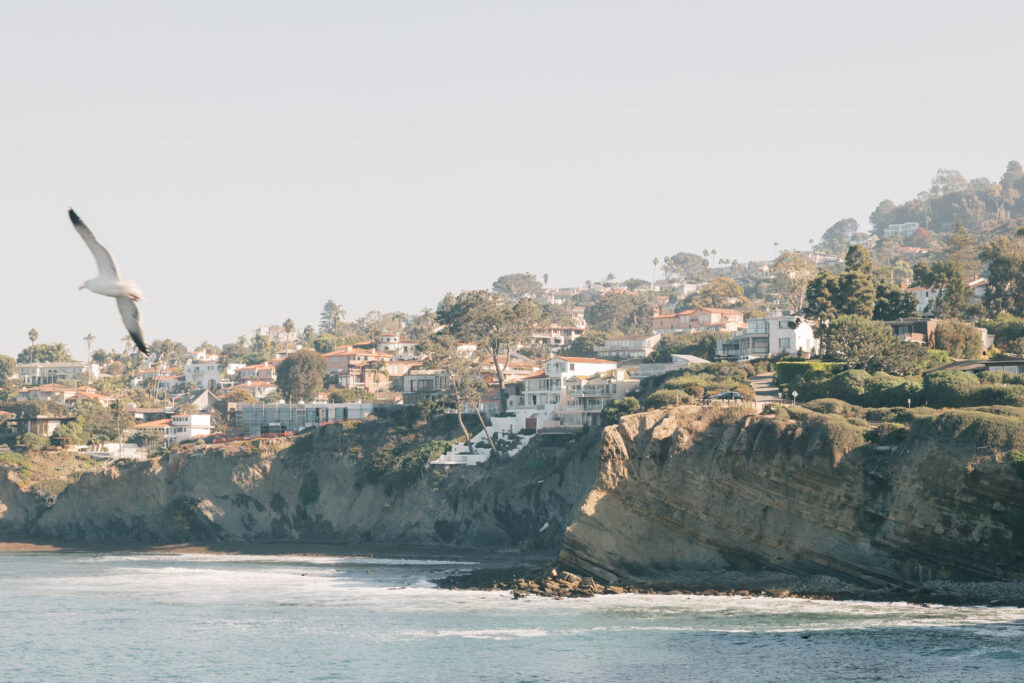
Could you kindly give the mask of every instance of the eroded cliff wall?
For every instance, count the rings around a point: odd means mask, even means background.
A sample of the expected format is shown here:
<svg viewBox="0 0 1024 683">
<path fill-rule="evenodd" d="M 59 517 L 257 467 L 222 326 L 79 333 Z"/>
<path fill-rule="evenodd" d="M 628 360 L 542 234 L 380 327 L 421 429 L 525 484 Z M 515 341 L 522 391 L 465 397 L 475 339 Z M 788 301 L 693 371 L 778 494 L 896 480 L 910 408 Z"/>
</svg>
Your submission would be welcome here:
<svg viewBox="0 0 1024 683">
<path fill-rule="evenodd" d="M 253 441 L 201 450 L 85 474 L 52 501 L 22 490 L 9 479 L 0 479 L 0 534 L 8 538 L 17 536 L 70 541 L 171 542 L 317 541 L 557 550 L 573 510 L 596 476 L 595 448 L 532 447 L 515 459 L 497 464 L 441 470 L 434 468 L 408 485 L 370 477 L 364 461 L 345 452 L 337 427 L 329 427 L 296 442 Z"/>
<path fill-rule="evenodd" d="M 565 534 L 561 563 L 609 580 L 666 578 L 688 571 L 777 569 L 802 573 L 828 573 L 877 585 L 905 585 L 933 578 L 980 580 L 1024 577 L 1024 485 L 1019 464 L 1010 463 L 1003 437 L 945 416 L 916 424 L 903 444 L 890 451 L 862 444 L 859 433 L 834 415 L 799 421 L 723 413 L 699 408 L 676 408 L 629 416 L 603 433 L 600 471 L 594 488 L 586 495 Z M 991 420 L 1015 430 L 1010 418 L 992 415 Z"/>
</svg>

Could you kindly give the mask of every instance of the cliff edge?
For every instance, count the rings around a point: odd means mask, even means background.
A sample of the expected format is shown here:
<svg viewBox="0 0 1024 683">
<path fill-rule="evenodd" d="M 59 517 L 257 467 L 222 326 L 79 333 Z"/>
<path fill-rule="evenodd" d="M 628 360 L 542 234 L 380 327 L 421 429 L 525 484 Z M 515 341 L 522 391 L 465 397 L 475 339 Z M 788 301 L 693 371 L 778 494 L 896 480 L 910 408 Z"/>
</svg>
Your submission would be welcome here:
<svg viewBox="0 0 1024 683">
<path fill-rule="evenodd" d="M 806 575 L 826 574 L 878 587 L 905 587 L 936 579 L 979 581 L 1024 579 L 1024 485 L 1018 449 L 1024 442 L 1021 418 L 973 411 L 950 411 L 915 420 L 902 444 L 881 446 L 864 441 L 867 431 L 837 416 L 805 412 L 799 419 L 694 407 L 679 407 L 628 416 L 603 431 L 597 482 L 580 504 L 565 535 L 559 563 L 606 581 L 669 580 L 687 573 L 774 570 Z"/>
</svg>

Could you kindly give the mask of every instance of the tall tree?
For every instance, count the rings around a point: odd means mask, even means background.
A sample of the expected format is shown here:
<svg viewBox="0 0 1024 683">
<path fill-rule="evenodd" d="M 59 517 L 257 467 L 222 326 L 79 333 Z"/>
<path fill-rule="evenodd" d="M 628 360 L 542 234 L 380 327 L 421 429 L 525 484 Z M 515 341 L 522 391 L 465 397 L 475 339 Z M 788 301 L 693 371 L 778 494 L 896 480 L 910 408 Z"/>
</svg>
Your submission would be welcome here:
<svg viewBox="0 0 1024 683">
<path fill-rule="evenodd" d="M 782 302 L 795 310 L 802 309 L 807 286 L 810 281 L 814 278 L 817 270 L 815 264 L 805 255 L 793 250 L 785 250 L 774 260 L 773 268 L 772 291 L 779 297 Z"/>
<path fill-rule="evenodd" d="M 1000 181 L 1000 212 L 1005 216 L 1008 209 L 1016 205 L 1021 196 L 1021 190 L 1020 185 L 1024 184 L 1024 167 L 1017 161 L 1012 161 L 1008 163 L 1007 168 Z"/>
<path fill-rule="evenodd" d="M 821 251 L 838 256 L 844 254 L 848 248 L 852 236 L 858 231 L 859 227 L 858 222 L 852 218 L 845 218 L 835 223 L 824 232 L 818 246 Z"/>
<path fill-rule="evenodd" d="M 506 298 L 516 301 L 525 297 L 536 297 L 542 292 L 543 286 L 533 274 L 528 273 L 512 273 L 500 276 L 492 285 L 494 292 Z"/>
<path fill-rule="evenodd" d="M 322 389 L 324 376 L 327 370 L 326 363 L 321 355 L 310 349 L 302 349 L 288 356 L 278 367 L 276 383 L 283 396 L 289 401 L 312 401 Z"/>
<path fill-rule="evenodd" d="M 0 354 L 0 387 L 4 386 L 15 375 L 16 369 L 16 360 L 9 356 Z"/>
<path fill-rule="evenodd" d="M 649 297 L 651 292 L 631 293 L 610 292 L 586 307 L 585 318 L 589 326 L 595 330 L 610 333 L 639 333 L 650 330 L 655 309 L 653 301 Z"/>
<path fill-rule="evenodd" d="M 541 308 L 534 299 L 521 299 L 514 304 L 493 293 L 480 290 L 462 292 L 458 297 L 448 294 L 438 307 L 437 316 L 439 322 L 447 325 L 451 333 L 461 341 L 473 341 L 491 357 L 499 385 L 502 414 L 508 411 L 508 399 L 504 382 L 504 373 L 515 346 L 525 341 L 534 327 L 541 323 Z"/>
<path fill-rule="evenodd" d="M 847 270 L 839 276 L 836 309 L 841 314 L 870 318 L 874 312 L 876 291 L 875 285 L 870 275 L 860 270 Z"/>
<path fill-rule="evenodd" d="M 846 271 L 857 271 L 862 272 L 870 276 L 873 271 L 873 265 L 871 256 L 869 251 L 863 245 L 851 245 L 848 249 L 845 258 L 845 267 Z"/>
<path fill-rule="evenodd" d="M 981 258 L 987 263 L 989 284 L 984 297 L 984 304 L 990 314 L 994 316 L 1004 311 L 1017 316 L 1024 315 L 1024 240 L 1017 238 L 1001 237 L 988 244 L 982 249 Z"/>
<path fill-rule="evenodd" d="M 942 195 L 955 192 L 961 192 L 967 189 L 967 183 L 962 174 L 958 171 L 954 169 L 939 169 L 932 181 L 930 192 L 934 195 Z"/>
<path fill-rule="evenodd" d="M 472 439 L 463 419 L 463 409 L 469 403 L 478 403 L 483 386 L 483 382 L 475 370 L 471 361 L 458 350 L 459 340 L 448 332 L 444 331 L 422 340 L 419 345 L 419 350 L 427 356 L 425 366 L 430 369 L 440 370 L 446 379 L 445 391 L 454 404 L 458 421 L 467 443 Z"/>
<path fill-rule="evenodd" d="M 942 320 L 937 324 L 935 334 L 935 348 L 947 352 L 951 357 L 966 360 L 973 360 L 981 357 L 984 351 L 984 345 L 982 341 L 980 331 L 974 325 L 956 320 Z"/>
<path fill-rule="evenodd" d="M 332 300 L 328 300 L 323 306 L 320 318 L 319 328 L 321 333 L 338 335 L 341 322 L 346 316 L 344 309 Z"/>
<path fill-rule="evenodd" d="M 873 321 L 861 316 L 851 315 L 840 315 L 835 318 L 824 331 L 823 342 L 829 356 L 837 360 L 848 362 L 852 368 L 871 368 L 881 361 L 896 341 L 889 326 L 879 321 Z"/>
<path fill-rule="evenodd" d="M 826 323 L 838 314 L 839 278 L 831 272 L 824 270 L 820 270 L 817 276 L 808 283 L 805 296 L 804 313 L 816 322 L 815 327 L 820 331 Z"/>
<path fill-rule="evenodd" d="M 92 358 L 92 345 L 96 337 L 90 332 L 82 339 L 87 342 L 87 351 L 86 362 L 90 362 Z"/>
<path fill-rule="evenodd" d="M 953 261 L 947 260 L 934 262 L 930 265 L 925 263 L 916 263 L 913 268 L 915 285 L 931 288 L 938 289 L 939 293 L 932 303 L 930 312 L 940 317 L 961 317 L 970 304 L 971 291 L 966 284 L 963 271 L 959 264 Z"/>
<path fill-rule="evenodd" d="M 28 336 L 30 340 L 30 349 L 34 349 L 37 340 L 39 336 L 38 332 L 34 327 L 28 331 Z M 31 354 L 29 362 L 36 362 L 34 354 Z"/>
<path fill-rule="evenodd" d="M 885 283 L 877 285 L 873 315 L 873 319 L 883 321 L 900 319 L 911 316 L 916 312 L 917 298 L 909 291 L 889 285 Z"/>
<path fill-rule="evenodd" d="M 966 229 L 962 221 L 958 221 L 956 229 L 943 239 L 945 259 L 958 264 L 964 273 L 976 272 L 978 264 L 977 260 L 979 252 L 977 241 Z"/>
<path fill-rule="evenodd" d="M 668 279 L 673 280 L 680 280 L 684 282 L 700 282 L 707 279 L 709 264 L 707 259 L 697 254 L 686 252 L 679 252 L 663 259 L 662 269 Z"/>
<path fill-rule="evenodd" d="M 72 356 L 64 343 L 59 343 L 55 344 L 35 344 L 22 350 L 17 357 L 17 363 L 39 362 L 41 363 L 50 362 L 67 362 L 72 360 Z"/>
</svg>

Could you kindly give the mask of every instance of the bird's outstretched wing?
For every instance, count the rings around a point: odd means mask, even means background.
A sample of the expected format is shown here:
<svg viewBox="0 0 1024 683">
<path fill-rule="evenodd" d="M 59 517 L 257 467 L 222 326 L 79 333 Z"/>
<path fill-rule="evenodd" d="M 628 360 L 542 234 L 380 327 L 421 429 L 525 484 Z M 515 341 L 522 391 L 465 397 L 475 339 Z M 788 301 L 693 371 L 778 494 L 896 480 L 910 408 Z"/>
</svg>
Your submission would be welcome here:
<svg viewBox="0 0 1024 683">
<path fill-rule="evenodd" d="M 100 244 L 93 233 L 70 207 L 68 211 L 71 222 L 94 256 L 98 266 L 100 276 L 109 277 L 119 280 L 120 276 L 117 266 L 112 256 L 104 246 Z"/>
<path fill-rule="evenodd" d="M 141 315 L 135 302 L 128 297 L 116 297 L 117 305 L 123 322 L 132 339 L 140 351 L 144 354 L 148 354 L 148 349 L 144 339 L 143 332 L 141 326 Z"/>
</svg>

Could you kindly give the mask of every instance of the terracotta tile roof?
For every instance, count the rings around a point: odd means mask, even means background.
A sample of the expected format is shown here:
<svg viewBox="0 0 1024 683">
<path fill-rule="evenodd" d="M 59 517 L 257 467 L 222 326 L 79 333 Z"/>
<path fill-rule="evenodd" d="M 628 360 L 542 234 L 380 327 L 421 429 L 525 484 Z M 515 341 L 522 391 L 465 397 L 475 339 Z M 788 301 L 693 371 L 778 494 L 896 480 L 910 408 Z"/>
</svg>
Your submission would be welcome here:
<svg viewBox="0 0 1024 683">
<path fill-rule="evenodd" d="M 565 361 L 576 363 L 599 363 L 601 364 L 616 363 L 607 359 L 596 358 L 578 357 L 557 356 L 554 358 Z"/>
</svg>

